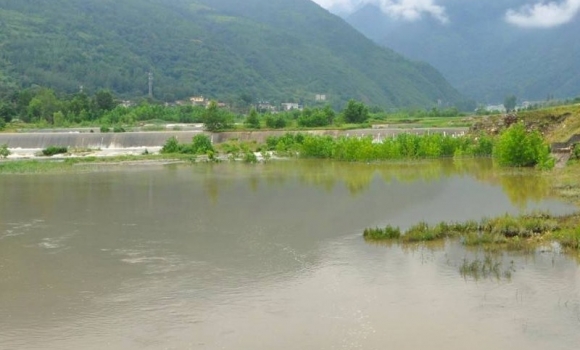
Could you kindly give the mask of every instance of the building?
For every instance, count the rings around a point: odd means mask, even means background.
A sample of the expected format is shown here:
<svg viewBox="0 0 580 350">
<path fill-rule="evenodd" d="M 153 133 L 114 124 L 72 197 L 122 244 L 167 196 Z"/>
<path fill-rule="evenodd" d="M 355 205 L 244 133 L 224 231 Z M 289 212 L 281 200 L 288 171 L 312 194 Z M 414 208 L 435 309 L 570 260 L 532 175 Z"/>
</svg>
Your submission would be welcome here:
<svg viewBox="0 0 580 350">
<path fill-rule="evenodd" d="M 302 110 L 303 109 L 301 105 L 297 103 L 281 103 L 281 107 L 283 111 L 300 110 Z"/>
<path fill-rule="evenodd" d="M 190 98 L 190 100 L 191 104 L 195 106 L 206 106 L 208 102 L 208 100 L 202 96 L 194 96 Z"/>
</svg>

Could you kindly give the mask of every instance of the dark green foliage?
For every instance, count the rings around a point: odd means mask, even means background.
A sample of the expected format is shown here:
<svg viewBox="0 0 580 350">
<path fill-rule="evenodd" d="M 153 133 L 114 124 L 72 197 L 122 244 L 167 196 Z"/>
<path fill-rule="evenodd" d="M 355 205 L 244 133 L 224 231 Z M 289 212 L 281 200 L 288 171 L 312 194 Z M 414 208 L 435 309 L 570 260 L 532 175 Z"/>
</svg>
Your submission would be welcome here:
<svg viewBox="0 0 580 350">
<path fill-rule="evenodd" d="M 302 112 L 300 116 L 297 121 L 299 126 L 308 127 L 318 127 L 327 126 L 333 123 L 335 117 L 335 113 L 330 106 L 327 106 L 323 109 L 316 108 L 314 109 L 305 108 Z"/>
<path fill-rule="evenodd" d="M 268 128 L 279 129 L 286 127 L 287 123 L 286 119 L 285 119 L 284 115 L 280 115 L 274 116 L 270 114 L 267 114 L 265 118 L 265 123 Z"/>
<path fill-rule="evenodd" d="M 127 131 L 123 128 L 124 127 L 119 126 L 115 126 L 113 129 L 113 132 L 116 133 L 122 133 Z"/>
<path fill-rule="evenodd" d="M 501 166 L 522 167 L 528 167 L 537 166 L 541 168 L 553 168 L 554 162 L 550 155 L 549 146 L 545 144 L 541 136 L 538 131 L 528 132 L 522 122 L 513 124 L 500 135 L 494 148 L 493 155 Z"/>
<path fill-rule="evenodd" d="M 191 146 L 192 148 L 192 152 L 195 154 L 205 154 L 209 152 L 210 151 L 214 151 L 213 145 L 212 145 L 210 137 L 204 134 L 197 134 L 192 138 L 192 142 Z"/>
<path fill-rule="evenodd" d="M 110 91 L 106 90 L 99 90 L 95 95 L 94 100 L 94 104 L 97 111 L 109 111 L 115 108 L 116 104 L 114 100 L 113 94 Z"/>
<path fill-rule="evenodd" d="M 572 159 L 580 160 L 580 143 L 578 144 L 573 145 L 571 160 Z"/>
<path fill-rule="evenodd" d="M 510 95 L 505 97 L 503 105 L 507 112 L 509 112 L 514 111 L 517 104 L 517 97 L 514 95 Z"/>
<path fill-rule="evenodd" d="M 211 142 L 211 140 L 207 135 L 203 134 L 198 134 L 193 137 L 191 144 L 180 144 L 176 137 L 172 137 L 168 139 L 162 148 L 160 153 L 165 154 L 190 154 L 194 155 L 207 154 L 212 154 L 213 155 L 215 151 Z"/>
<path fill-rule="evenodd" d="M 107 126 L 104 125 L 100 127 L 100 132 L 102 133 L 106 133 L 110 132 L 110 128 Z"/>
<path fill-rule="evenodd" d="M 292 99 L 314 102 L 316 94 L 328 94 L 331 103 L 338 107 L 351 98 L 366 99 L 376 105 L 431 107 L 438 98 L 450 103 L 460 102 L 463 98 L 432 67 L 405 59 L 391 50 L 380 48 L 341 20 L 310 1 L 272 0 L 121 0 L 117 1 L 85 0 L 19 1 L 2 1 L 0 8 L 0 38 L 2 73 L 22 87 L 37 85 L 50 87 L 60 93 L 78 92 L 81 84 L 89 94 L 105 89 L 127 98 L 144 97 L 148 94 L 147 76 L 151 70 L 154 78 L 153 98 L 168 102 L 197 95 L 218 99 L 246 111 L 256 96 L 280 103 Z M 96 110 L 112 110 L 111 100 L 101 93 L 98 100 L 93 100 Z"/>
<path fill-rule="evenodd" d="M 50 146 L 42 150 L 42 154 L 45 156 L 52 156 L 58 154 L 64 154 L 68 152 L 68 148 L 67 147 L 55 146 Z"/>
<path fill-rule="evenodd" d="M 347 105 L 345 109 L 342 113 L 345 122 L 350 123 L 362 123 L 366 121 L 369 117 L 369 112 L 368 107 L 365 106 L 364 103 L 353 100 L 349 100 Z"/>
<path fill-rule="evenodd" d="M 216 101 L 211 101 L 202 116 L 202 119 L 206 129 L 211 132 L 216 132 L 221 131 L 230 127 L 230 122 L 231 116 L 225 111 L 219 109 Z"/>
<path fill-rule="evenodd" d="M 260 127 L 260 121 L 258 113 L 255 108 L 251 108 L 250 112 L 247 117 L 244 123 L 247 127 L 255 129 L 259 129 Z"/>
<path fill-rule="evenodd" d="M 11 153 L 9 149 L 8 148 L 7 144 L 4 144 L 0 145 L 0 158 L 7 158 Z"/>
<path fill-rule="evenodd" d="M 176 137 L 170 137 L 163 146 L 160 152 L 160 153 L 169 154 L 173 154 L 180 153 L 181 147 Z"/>
</svg>

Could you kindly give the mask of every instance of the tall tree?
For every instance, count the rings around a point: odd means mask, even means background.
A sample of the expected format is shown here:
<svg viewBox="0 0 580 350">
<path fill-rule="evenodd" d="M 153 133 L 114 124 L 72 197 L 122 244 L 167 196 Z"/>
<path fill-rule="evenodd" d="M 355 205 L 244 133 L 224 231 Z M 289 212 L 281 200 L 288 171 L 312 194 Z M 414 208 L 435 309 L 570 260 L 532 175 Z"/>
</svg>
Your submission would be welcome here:
<svg viewBox="0 0 580 350">
<path fill-rule="evenodd" d="M 507 112 L 509 112 L 514 111 L 517 104 L 517 97 L 514 95 L 509 95 L 505 97 L 504 102 L 503 104 Z"/>
</svg>

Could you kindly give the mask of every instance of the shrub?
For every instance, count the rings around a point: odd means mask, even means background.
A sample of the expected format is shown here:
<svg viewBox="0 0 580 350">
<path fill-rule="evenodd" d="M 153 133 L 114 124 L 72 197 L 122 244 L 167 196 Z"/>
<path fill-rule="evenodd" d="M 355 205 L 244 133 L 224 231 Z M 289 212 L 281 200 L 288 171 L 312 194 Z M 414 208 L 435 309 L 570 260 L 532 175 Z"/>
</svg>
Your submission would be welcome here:
<svg viewBox="0 0 580 350">
<path fill-rule="evenodd" d="M 161 153 L 165 154 L 180 153 L 180 145 L 176 137 L 170 137 L 163 146 L 160 152 Z"/>
<path fill-rule="evenodd" d="M 254 152 L 248 151 L 244 154 L 244 156 L 243 161 L 246 163 L 257 163 L 258 161 L 257 157 Z"/>
<path fill-rule="evenodd" d="M 104 125 L 100 127 L 100 132 L 102 133 L 106 133 L 110 132 L 110 128 L 108 126 L 104 126 Z"/>
<path fill-rule="evenodd" d="M 11 153 L 11 152 L 8 148 L 7 144 L 4 144 L 0 145 L 0 158 L 7 158 Z"/>
<path fill-rule="evenodd" d="M 115 126 L 113 129 L 114 134 L 115 133 L 119 133 L 126 132 L 126 131 L 123 127 L 119 126 Z"/>
<path fill-rule="evenodd" d="M 209 152 L 207 151 L 214 151 L 213 145 L 212 145 L 210 137 L 204 134 L 198 134 L 193 137 L 192 142 L 191 149 L 192 147 L 192 153 L 197 154 L 205 154 Z"/>
<path fill-rule="evenodd" d="M 68 152 L 68 148 L 67 147 L 55 146 L 51 146 L 44 149 L 42 150 L 42 154 L 45 156 L 52 156 L 58 154 L 64 154 Z"/>
<path fill-rule="evenodd" d="M 255 108 L 252 108 L 250 112 L 245 121 L 246 126 L 250 128 L 259 129 L 260 127 L 260 122 L 258 114 Z"/>
<path fill-rule="evenodd" d="M 503 132 L 500 136 L 494 148 L 493 155 L 501 166 L 516 167 L 528 167 L 537 166 L 541 168 L 548 168 L 553 167 L 553 161 L 550 156 L 549 148 L 544 142 L 538 131 L 531 132 L 527 132 L 523 123 L 515 123 Z"/>
</svg>

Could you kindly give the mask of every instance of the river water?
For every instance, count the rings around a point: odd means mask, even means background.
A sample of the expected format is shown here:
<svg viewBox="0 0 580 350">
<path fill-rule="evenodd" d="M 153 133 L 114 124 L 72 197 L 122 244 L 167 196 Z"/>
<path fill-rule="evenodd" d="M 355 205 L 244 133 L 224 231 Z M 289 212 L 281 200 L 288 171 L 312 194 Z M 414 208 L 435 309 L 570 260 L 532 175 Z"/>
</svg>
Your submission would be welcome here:
<svg viewBox="0 0 580 350">
<path fill-rule="evenodd" d="M 378 165 L 299 161 L 280 161 L 257 165 L 235 164 L 199 164 L 191 166 L 130 166 L 86 169 L 65 175 L 0 175 L 0 349 L 493 349 L 577 349 L 580 343 L 580 271 L 577 261 L 549 249 L 535 254 L 503 253 L 493 256 L 501 273 L 489 275 L 460 274 L 462 264 L 486 257 L 484 252 L 469 250 L 454 242 L 432 246 L 384 246 L 365 243 L 360 234 L 365 227 L 393 224 L 405 228 L 421 220 L 431 222 L 469 219 L 539 209 L 565 214 L 573 208 L 551 197 L 544 179 L 529 173 L 500 173 L 487 162 L 430 162 Z"/>
</svg>

